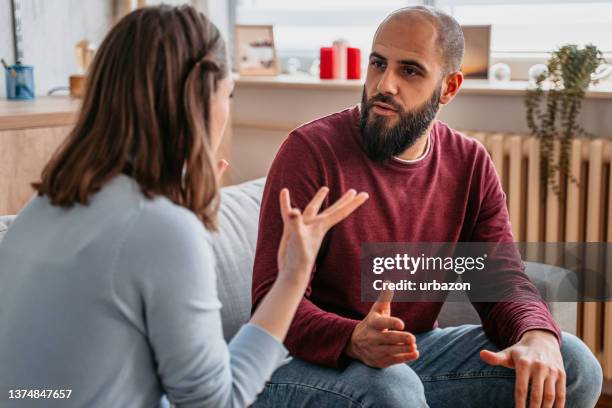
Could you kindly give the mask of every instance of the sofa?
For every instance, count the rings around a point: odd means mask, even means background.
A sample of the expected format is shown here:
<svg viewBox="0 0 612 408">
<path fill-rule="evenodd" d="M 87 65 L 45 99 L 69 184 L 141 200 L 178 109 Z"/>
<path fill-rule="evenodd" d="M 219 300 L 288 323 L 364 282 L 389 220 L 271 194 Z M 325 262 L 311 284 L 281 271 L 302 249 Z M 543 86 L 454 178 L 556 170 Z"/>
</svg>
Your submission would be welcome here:
<svg viewBox="0 0 612 408">
<path fill-rule="evenodd" d="M 221 194 L 221 203 L 219 215 L 219 232 L 211 235 L 211 242 L 215 256 L 218 274 L 217 280 L 219 297 L 223 305 L 221 312 L 225 339 L 229 340 L 249 318 L 251 305 L 251 276 L 258 228 L 259 210 L 265 179 L 263 178 L 223 188 Z M 480 323 L 478 316 L 469 302 L 446 302 L 437 321 L 440 327 Z M 526 272 L 539 290 L 555 290 L 568 272 L 562 269 L 536 263 L 526 262 Z M 562 330 L 575 334 L 576 330 L 577 306 L 575 302 L 549 303 L 552 314 Z M 3 236 L 9 228 L 14 216 L 0 216 L 0 245 Z"/>
</svg>

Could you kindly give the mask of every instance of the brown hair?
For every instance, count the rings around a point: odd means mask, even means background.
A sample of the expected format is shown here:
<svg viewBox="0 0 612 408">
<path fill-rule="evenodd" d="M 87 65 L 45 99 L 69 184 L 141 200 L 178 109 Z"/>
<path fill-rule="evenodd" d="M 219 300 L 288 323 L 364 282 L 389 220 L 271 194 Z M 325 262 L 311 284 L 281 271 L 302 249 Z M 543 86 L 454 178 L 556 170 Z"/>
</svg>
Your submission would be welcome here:
<svg viewBox="0 0 612 408">
<path fill-rule="evenodd" d="M 111 179 L 123 172 L 135 179 L 146 197 L 161 195 L 193 211 L 209 230 L 216 230 L 216 214 L 218 207 L 218 188 L 209 132 L 211 97 L 219 82 L 228 75 L 225 43 L 216 27 L 203 14 L 188 6 L 175 7 L 161 6 L 139 9 L 122 18 L 110 31 L 99 48 L 88 74 L 87 89 L 75 127 L 44 169 L 39 183 L 33 184 L 39 195 L 47 195 L 53 205 L 70 207 L 77 203 L 84 204 Z"/>
</svg>

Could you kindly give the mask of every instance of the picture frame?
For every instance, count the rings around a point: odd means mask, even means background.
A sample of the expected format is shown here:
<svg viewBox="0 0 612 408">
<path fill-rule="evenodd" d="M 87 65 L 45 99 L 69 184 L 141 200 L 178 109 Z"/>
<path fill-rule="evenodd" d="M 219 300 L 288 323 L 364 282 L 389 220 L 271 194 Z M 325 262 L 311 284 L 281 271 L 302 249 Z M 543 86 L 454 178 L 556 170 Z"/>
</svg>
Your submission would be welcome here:
<svg viewBox="0 0 612 408">
<path fill-rule="evenodd" d="M 490 60 L 491 25 L 466 25 L 461 27 L 464 33 L 465 45 L 464 59 L 461 69 L 466 79 L 488 79 Z"/>
<path fill-rule="evenodd" d="M 235 47 L 237 71 L 240 75 L 251 76 L 272 76 L 280 74 L 279 64 L 274 41 L 273 25 L 236 25 L 235 30 Z"/>
</svg>

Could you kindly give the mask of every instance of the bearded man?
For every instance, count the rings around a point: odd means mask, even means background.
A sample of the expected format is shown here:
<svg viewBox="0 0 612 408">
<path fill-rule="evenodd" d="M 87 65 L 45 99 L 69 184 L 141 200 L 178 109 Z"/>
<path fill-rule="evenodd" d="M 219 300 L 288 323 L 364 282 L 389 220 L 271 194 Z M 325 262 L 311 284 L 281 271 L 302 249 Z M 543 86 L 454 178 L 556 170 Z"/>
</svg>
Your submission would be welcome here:
<svg viewBox="0 0 612 408">
<path fill-rule="evenodd" d="M 279 150 L 268 175 L 262 203 L 253 279 L 253 305 L 261 301 L 278 274 L 276 256 L 283 227 L 277 198 L 282 187 L 290 188 L 292 206 L 309 212 L 319 210 L 305 207 L 322 185 L 330 188 L 323 207 L 337 200 L 348 188 L 368 192 L 370 198 L 357 212 L 332 229 L 321 246 L 309 289 L 300 305 L 286 341 L 293 360 L 279 369 L 254 406 L 321 407 L 506 407 L 593 407 L 602 386 L 602 370 L 594 356 L 578 338 L 560 331 L 544 302 L 472 302 L 483 324 L 437 329 L 436 320 L 442 306 L 441 302 L 390 302 L 389 297 L 370 304 L 361 300 L 360 249 L 364 242 L 513 242 L 505 196 L 490 157 L 482 145 L 435 120 L 439 108 L 453 101 L 462 84 L 463 33 L 458 23 L 448 14 L 426 7 L 408 7 L 390 14 L 380 26 L 374 36 L 361 105 L 309 122 L 293 131 Z M 495 279 L 513 290 L 516 296 L 536 290 L 522 270 L 501 272 Z"/>
</svg>

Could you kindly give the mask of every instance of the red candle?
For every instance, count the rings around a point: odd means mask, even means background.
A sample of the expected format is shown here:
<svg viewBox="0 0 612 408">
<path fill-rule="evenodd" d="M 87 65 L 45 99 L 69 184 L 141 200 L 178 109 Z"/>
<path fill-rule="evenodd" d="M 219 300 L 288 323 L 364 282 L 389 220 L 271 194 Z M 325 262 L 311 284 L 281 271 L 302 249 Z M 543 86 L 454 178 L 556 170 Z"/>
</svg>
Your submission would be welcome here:
<svg viewBox="0 0 612 408">
<path fill-rule="evenodd" d="M 360 49 L 358 48 L 349 47 L 347 50 L 347 79 L 361 79 L 361 66 Z"/>
<path fill-rule="evenodd" d="M 320 79 L 334 79 L 333 72 L 333 47 L 322 47 L 320 50 Z"/>
</svg>

